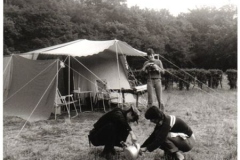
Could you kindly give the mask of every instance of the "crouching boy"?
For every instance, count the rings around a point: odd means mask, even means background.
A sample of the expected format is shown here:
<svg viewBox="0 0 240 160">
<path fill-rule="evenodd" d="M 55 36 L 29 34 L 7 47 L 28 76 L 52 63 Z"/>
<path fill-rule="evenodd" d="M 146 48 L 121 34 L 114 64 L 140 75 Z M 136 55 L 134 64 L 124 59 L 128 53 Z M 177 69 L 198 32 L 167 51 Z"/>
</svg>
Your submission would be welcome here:
<svg viewBox="0 0 240 160">
<path fill-rule="evenodd" d="M 88 138 L 89 136 L 89 141 L 95 146 L 104 146 L 104 148 L 100 156 L 105 158 L 110 159 L 111 156 L 115 154 L 115 151 L 114 146 L 123 147 L 121 144 L 122 141 L 125 142 L 129 134 L 133 143 L 136 143 L 137 139 L 129 124 L 129 122 L 137 122 L 139 118 L 139 113 L 137 109 L 133 107 L 129 108 L 131 109 L 125 110 L 124 110 L 120 108 L 116 108 L 109 112 L 105 114 L 93 125 L 94 127 L 90 132 Z"/>
<path fill-rule="evenodd" d="M 195 138 L 193 132 L 189 126 L 181 119 L 175 116 L 165 114 L 161 111 L 155 106 L 152 106 L 147 110 L 145 114 L 145 118 L 156 124 L 155 128 L 152 134 L 146 140 L 142 145 L 141 148 L 141 152 L 145 152 L 147 151 L 151 152 L 156 149 L 159 148 L 163 150 L 167 153 L 173 155 L 176 159 L 181 160 L 185 159 L 184 158 L 183 154 L 179 151 L 186 152 L 190 151 L 193 147 L 195 142 Z"/>
</svg>

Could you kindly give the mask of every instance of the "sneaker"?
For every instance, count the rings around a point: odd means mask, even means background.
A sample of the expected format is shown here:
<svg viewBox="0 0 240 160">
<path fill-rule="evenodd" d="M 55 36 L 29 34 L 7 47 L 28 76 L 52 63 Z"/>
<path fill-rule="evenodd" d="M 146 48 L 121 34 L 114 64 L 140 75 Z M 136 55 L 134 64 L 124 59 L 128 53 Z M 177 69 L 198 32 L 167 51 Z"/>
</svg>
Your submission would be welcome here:
<svg viewBox="0 0 240 160">
<path fill-rule="evenodd" d="M 181 152 L 176 152 L 175 155 L 178 160 L 184 160 L 184 158 L 183 154 L 179 153 Z"/>
<path fill-rule="evenodd" d="M 116 153 L 115 149 L 114 148 L 110 148 L 105 146 L 103 150 L 100 154 L 99 156 L 108 160 L 112 160 L 113 159 L 113 155 L 117 154 Z"/>
<path fill-rule="evenodd" d="M 113 147 L 113 149 L 110 150 L 112 151 L 110 151 L 112 155 L 116 155 L 116 151 Z"/>
<path fill-rule="evenodd" d="M 107 160 L 112 160 L 113 159 L 113 155 L 110 153 L 102 152 L 99 156 L 106 159 Z"/>
<path fill-rule="evenodd" d="M 99 156 L 104 158 L 106 154 L 104 151 L 100 153 Z"/>
</svg>

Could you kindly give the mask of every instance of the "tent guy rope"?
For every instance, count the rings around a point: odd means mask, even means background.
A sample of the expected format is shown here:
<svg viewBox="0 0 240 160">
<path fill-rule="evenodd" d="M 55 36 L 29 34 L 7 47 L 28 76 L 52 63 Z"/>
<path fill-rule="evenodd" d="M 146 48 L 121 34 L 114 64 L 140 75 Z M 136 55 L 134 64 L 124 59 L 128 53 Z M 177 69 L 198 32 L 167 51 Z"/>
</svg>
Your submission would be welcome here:
<svg viewBox="0 0 240 160">
<path fill-rule="evenodd" d="M 73 57 L 76 61 L 86 69 L 98 79 L 103 82 L 100 77 L 99 77 L 89 69 L 87 68 L 89 67 L 87 67 L 82 63 L 74 57 Z"/>
<path fill-rule="evenodd" d="M 56 61 L 55 61 L 52 63 L 38 74 L 29 81 L 24 85 L 20 88 L 14 93 L 3 102 L 3 104 L 10 99 L 15 95 L 21 90 L 25 87 L 40 75 L 46 70 L 53 65 Z"/>
<path fill-rule="evenodd" d="M 227 100 L 222 100 L 226 98 L 224 97 L 220 98 L 220 95 L 219 97 L 215 96 L 210 93 L 209 93 L 198 87 L 198 89 L 202 91 L 207 93 L 213 97 L 214 97 L 222 101 L 228 103 L 226 102 L 230 102 L 232 105 L 236 105 L 231 102 Z M 167 59 L 159 54 L 159 56 L 166 60 L 168 62 L 173 65 L 179 69 L 183 72 L 191 76 L 192 78 L 193 76 L 192 75 L 180 69 L 182 68 L 178 67 L 178 66 Z M 209 89 L 216 93 L 217 93 L 217 91 L 209 87 L 205 84 L 202 82 L 198 80 L 199 82 L 203 84 Z M 179 77 L 167 71 L 169 73 L 173 75 L 179 79 L 180 79 L 189 84 L 192 84 L 188 82 L 187 82 Z M 139 54 L 140 56 L 141 57 L 145 59 L 148 59 L 143 56 Z M 128 47 L 130 47 L 129 45 Z"/>
<path fill-rule="evenodd" d="M 38 106 L 44 96 L 48 90 L 51 85 L 54 81 L 58 74 L 61 69 L 62 68 L 60 68 L 53 78 L 50 83 L 47 87 L 40 99 L 32 111 L 22 127 L 18 133 L 15 137 L 15 139 L 17 139 L 19 135 L 20 135 L 27 123 L 30 119 L 32 115 Z M 16 145 L 17 141 L 15 141 L 14 146 Z"/>
<path fill-rule="evenodd" d="M 159 54 L 160 58 L 161 57 L 171 64 L 178 68 L 179 70 L 188 75 L 192 78 L 194 79 L 194 76 L 190 74 L 183 70 L 179 67 L 164 57 Z M 217 91 L 209 87 L 204 83 L 196 79 L 197 82 L 199 82 L 205 86 L 212 91 L 216 93 L 219 93 Z M 226 98 L 219 95 L 217 96 L 222 97 L 218 99 L 222 100 L 220 101 L 224 101 L 221 99 L 222 98 L 225 99 L 226 99 Z M 189 84 L 191 84 L 191 82 L 187 82 L 184 80 L 178 77 L 180 79 Z M 202 89 L 198 87 L 198 89 L 203 90 L 201 91 L 207 92 Z M 226 100 L 223 102 L 227 102 L 227 100 Z M 172 74 L 169 72 L 168 72 L 168 73 Z M 175 77 L 177 77 L 176 75 Z"/>
</svg>

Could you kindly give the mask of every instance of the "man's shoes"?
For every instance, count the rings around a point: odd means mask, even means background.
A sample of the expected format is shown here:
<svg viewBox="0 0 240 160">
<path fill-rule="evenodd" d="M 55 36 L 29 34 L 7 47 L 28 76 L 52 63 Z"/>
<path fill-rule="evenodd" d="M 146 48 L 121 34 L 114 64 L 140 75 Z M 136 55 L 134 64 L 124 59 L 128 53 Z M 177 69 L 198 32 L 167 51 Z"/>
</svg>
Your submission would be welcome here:
<svg viewBox="0 0 240 160">
<path fill-rule="evenodd" d="M 113 147 L 111 150 L 111 153 L 112 155 L 116 155 L 116 151 Z"/>
<path fill-rule="evenodd" d="M 113 155 L 109 152 L 108 153 L 104 152 L 102 152 L 99 156 L 106 159 L 107 160 L 112 160 L 113 159 Z"/>
<path fill-rule="evenodd" d="M 99 156 L 108 160 L 112 160 L 113 159 L 113 155 L 116 155 L 116 152 L 114 148 L 110 148 L 106 147 L 108 148 L 105 147 L 103 151 L 102 150 L 102 154 L 101 152 Z"/>
<path fill-rule="evenodd" d="M 176 152 L 175 155 L 177 159 L 178 160 L 184 160 L 184 158 L 183 154 L 179 153 L 181 152 Z"/>
</svg>

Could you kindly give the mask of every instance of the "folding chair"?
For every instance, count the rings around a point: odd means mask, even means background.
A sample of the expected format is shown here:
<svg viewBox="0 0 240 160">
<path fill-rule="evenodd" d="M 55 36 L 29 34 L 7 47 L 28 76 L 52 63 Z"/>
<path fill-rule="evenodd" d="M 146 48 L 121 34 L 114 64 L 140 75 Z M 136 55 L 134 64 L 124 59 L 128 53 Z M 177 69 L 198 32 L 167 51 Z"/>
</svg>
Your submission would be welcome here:
<svg viewBox="0 0 240 160">
<path fill-rule="evenodd" d="M 68 95 L 62 96 L 59 90 L 57 88 L 57 91 L 55 101 L 55 118 L 56 120 L 57 109 L 59 109 L 60 107 L 60 110 L 62 106 L 65 106 L 66 107 L 69 118 L 70 119 L 71 117 L 70 110 L 70 106 L 72 103 L 76 112 L 76 115 L 71 118 L 73 118 L 77 116 L 78 116 L 78 112 L 75 104 L 77 101 L 74 101 L 72 93 L 71 95 Z"/>
<path fill-rule="evenodd" d="M 111 91 L 108 89 L 106 80 L 96 80 L 96 89 L 97 93 L 96 94 L 96 98 L 98 106 L 99 106 L 99 101 L 102 101 L 103 103 L 103 108 L 105 113 L 106 111 L 105 102 L 103 101 L 108 101 L 108 104 L 111 109 L 111 100 L 120 98 L 117 96 L 111 96 Z"/>
</svg>

